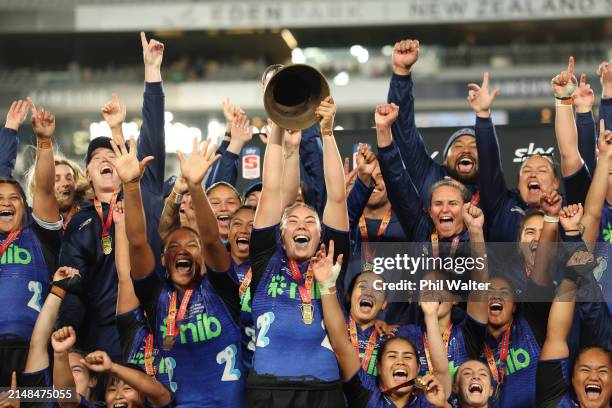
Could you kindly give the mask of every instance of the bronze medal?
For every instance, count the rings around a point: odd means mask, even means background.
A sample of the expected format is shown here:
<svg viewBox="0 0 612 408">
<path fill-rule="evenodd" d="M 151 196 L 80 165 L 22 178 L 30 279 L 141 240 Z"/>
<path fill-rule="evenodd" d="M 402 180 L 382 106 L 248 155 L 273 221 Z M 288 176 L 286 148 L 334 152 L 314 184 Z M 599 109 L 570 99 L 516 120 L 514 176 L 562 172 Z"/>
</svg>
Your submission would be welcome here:
<svg viewBox="0 0 612 408">
<path fill-rule="evenodd" d="M 175 337 L 170 335 L 165 335 L 163 341 L 163 348 L 165 351 L 169 351 L 171 350 L 173 346 L 175 341 Z"/>
</svg>

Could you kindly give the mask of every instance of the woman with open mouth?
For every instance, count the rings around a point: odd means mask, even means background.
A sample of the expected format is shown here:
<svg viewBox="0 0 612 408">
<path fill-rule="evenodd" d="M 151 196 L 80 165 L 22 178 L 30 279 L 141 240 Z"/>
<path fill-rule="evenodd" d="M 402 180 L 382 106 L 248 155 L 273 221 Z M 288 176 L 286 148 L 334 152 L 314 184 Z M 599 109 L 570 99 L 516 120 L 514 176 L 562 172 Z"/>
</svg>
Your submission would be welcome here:
<svg viewBox="0 0 612 408">
<path fill-rule="evenodd" d="M 431 356 L 436 375 L 428 374 L 422 377 L 417 377 L 419 370 L 419 358 L 417 349 L 411 341 L 401 336 L 392 337 L 381 344 L 380 357 L 377 363 L 378 380 L 365 372 L 359 357 L 349 339 L 344 316 L 336 294 L 336 283 L 341 270 L 342 256 L 334 263 L 334 240 L 328 243 L 328 254 L 323 243 L 312 261 L 315 277 L 321 291 L 324 321 L 328 331 L 329 340 L 336 355 L 342 378 L 344 391 L 349 407 L 369 407 L 373 408 L 392 407 L 446 407 L 451 385 L 451 377 L 442 339 L 437 320 L 438 302 L 423 302 L 422 306 L 427 324 Z"/>
<path fill-rule="evenodd" d="M 195 138 L 191 157 L 187 159 L 178 151 L 181 173 L 187 182 L 192 199 L 199 232 L 187 227 L 178 227 L 168 232 L 162 244 L 162 271 L 157 273 L 153 253 L 147 241 L 146 226 L 139 181 L 144 163 L 137 161 L 135 143 L 132 138 L 129 154 L 123 145 L 112 144 L 116 155 L 112 163 L 121 178 L 125 195 L 126 230 L 130 246 L 131 273 L 135 281 L 135 289 L 153 331 L 151 348 L 159 350 L 165 371 L 173 370 L 172 380 L 159 368 L 157 379 L 174 391 L 177 405 L 188 407 L 242 407 L 244 403 L 244 380 L 240 342 L 238 287 L 227 274 L 204 274 L 204 250 L 227 251 L 221 241 L 213 238 L 219 236 L 217 222 L 210 222 L 214 215 L 202 187 L 204 176 L 219 156 L 213 157 L 214 149 L 208 150 L 209 142 L 204 142 L 201 152 Z M 166 280 L 162 281 L 157 277 L 166 275 Z"/>
<path fill-rule="evenodd" d="M 577 288 L 586 274 L 591 274 L 595 265 L 592 254 L 584 248 L 575 252 L 567 263 L 567 267 L 564 278 L 558 289 L 556 297 L 550 309 L 547 334 L 537 368 L 537 408 L 562 408 L 567 407 L 596 408 L 609 408 L 612 396 L 612 352 L 602 347 L 588 347 L 579 351 L 571 367 L 570 352 L 567 340 L 572 324 L 575 305 Z"/>
<path fill-rule="evenodd" d="M 287 144 L 288 140 L 298 137 L 298 132 L 285 132 L 273 123 L 264 158 L 262 192 L 255 217 L 250 243 L 250 257 L 253 275 L 251 285 L 253 319 L 257 328 L 253 366 L 247 382 L 247 406 L 252 407 L 338 407 L 344 404 L 339 372 L 334 353 L 329 344 L 321 313 L 320 290 L 315 283 L 310 261 L 321 242 L 336 241 L 336 254 L 349 255 L 348 219 L 343 166 L 333 134 L 333 120 L 336 108 L 332 98 L 328 96 L 316 110 L 322 130 L 323 159 L 327 197 L 322 223 L 314 209 L 302 203 L 295 203 L 299 182 L 299 143 L 294 142 Z"/>
</svg>

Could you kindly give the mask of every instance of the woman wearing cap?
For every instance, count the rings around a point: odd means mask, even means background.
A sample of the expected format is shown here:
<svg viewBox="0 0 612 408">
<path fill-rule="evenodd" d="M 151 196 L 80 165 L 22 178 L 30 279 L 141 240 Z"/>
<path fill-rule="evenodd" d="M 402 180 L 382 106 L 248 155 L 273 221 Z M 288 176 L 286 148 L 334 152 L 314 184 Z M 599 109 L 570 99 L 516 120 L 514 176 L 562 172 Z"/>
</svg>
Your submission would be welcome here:
<svg viewBox="0 0 612 408">
<path fill-rule="evenodd" d="M 274 123 L 264 159 L 263 188 L 256 214 L 250 244 L 250 256 L 253 275 L 251 285 L 253 318 L 257 329 L 253 366 L 247 384 L 247 405 L 253 407 L 278 407 L 301 406 L 336 407 L 344 404 L 336 359 L 327 339 L 322 319 L 320 299 L 309 262 L 321 242 L 335 241 L 337 252 L 347 256 L 349 249 L 348 220 L 343 167 L 333 135 L 333 120 L 336 108 L 332 98 L 328 96 L 317 108 L 316 113 L 321 119 L 327 200 L 321 223 L 315 209 L 301 203 L 294 204 L 299 184 L 299 153 L 297 148 L 283 149 L 283 131 Z M 285 133 L 285 138 L 292 137 L 292 133 Z"/>
</svg>

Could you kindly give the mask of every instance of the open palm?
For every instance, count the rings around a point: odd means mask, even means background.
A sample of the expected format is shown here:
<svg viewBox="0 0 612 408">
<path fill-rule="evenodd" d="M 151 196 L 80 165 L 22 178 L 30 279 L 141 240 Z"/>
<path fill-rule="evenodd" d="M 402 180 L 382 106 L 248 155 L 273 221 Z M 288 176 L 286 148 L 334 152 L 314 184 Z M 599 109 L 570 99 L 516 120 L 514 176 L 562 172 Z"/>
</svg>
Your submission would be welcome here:
<svg viewBox="0 0 612 408">
<path fill-rule="evenodd" d="M 193 143 L 193 147 L 191 156 L 188 160 L 181 151 L 176 151 L 179 159 L 181 174 L 186 179 L 189 184 L 194 185 L 200 184 L 214 163 L 219 159 L 220 155 L 215 155 L 216 143 L 209 148 L 210 142 L 208 139 L 203 143 L 201 151 L 198 146 L 198 142 L 197 138 L 194 138 Z"/>
</svg>

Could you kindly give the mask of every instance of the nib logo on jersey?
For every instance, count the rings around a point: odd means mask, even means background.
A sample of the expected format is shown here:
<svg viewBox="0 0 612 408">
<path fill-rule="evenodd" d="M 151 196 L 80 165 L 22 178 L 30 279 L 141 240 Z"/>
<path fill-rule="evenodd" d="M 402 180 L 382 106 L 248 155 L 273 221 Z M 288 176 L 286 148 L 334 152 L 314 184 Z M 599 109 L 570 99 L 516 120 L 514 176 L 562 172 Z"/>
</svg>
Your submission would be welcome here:
<svg viewBox="0 0 612 408">
<path fill-rule="evenodd" d="M 516 149 L 514 157 L 513 162 L 520 163 L 524 161 L 526 157 L 537 155 L 550 155 L 554 152 L 554 147 L 549 147 L 545 148 L 541 147 L 536 147 L 535 143 L 531 142 L 528 147 L 524 148 L 520 148 Z"/>
<path fill-rule="evenodd" d="M 15 264 L 26 265 L 30 264 L 32 259 L 31 254 L 28 250 L 20 247 L 12 243 L 0 259 L 0 264 L 2 265 Z"/>
<path fill-rule="evenodd" d="M 218 337 L 221 333 L 222 329 L 220 321 L 215 316 L 209 316 L 205 313 L 195 313 L 195 322 L 191 317 L 190 321 L 185 321 L 178 323 L 179 335 L 176 341 L 182 344 L 201 342 Z M 163 323 L 160 327 L 163 339 L 166 334 L 167 318 L 164 318 Z"/>
</svg>

